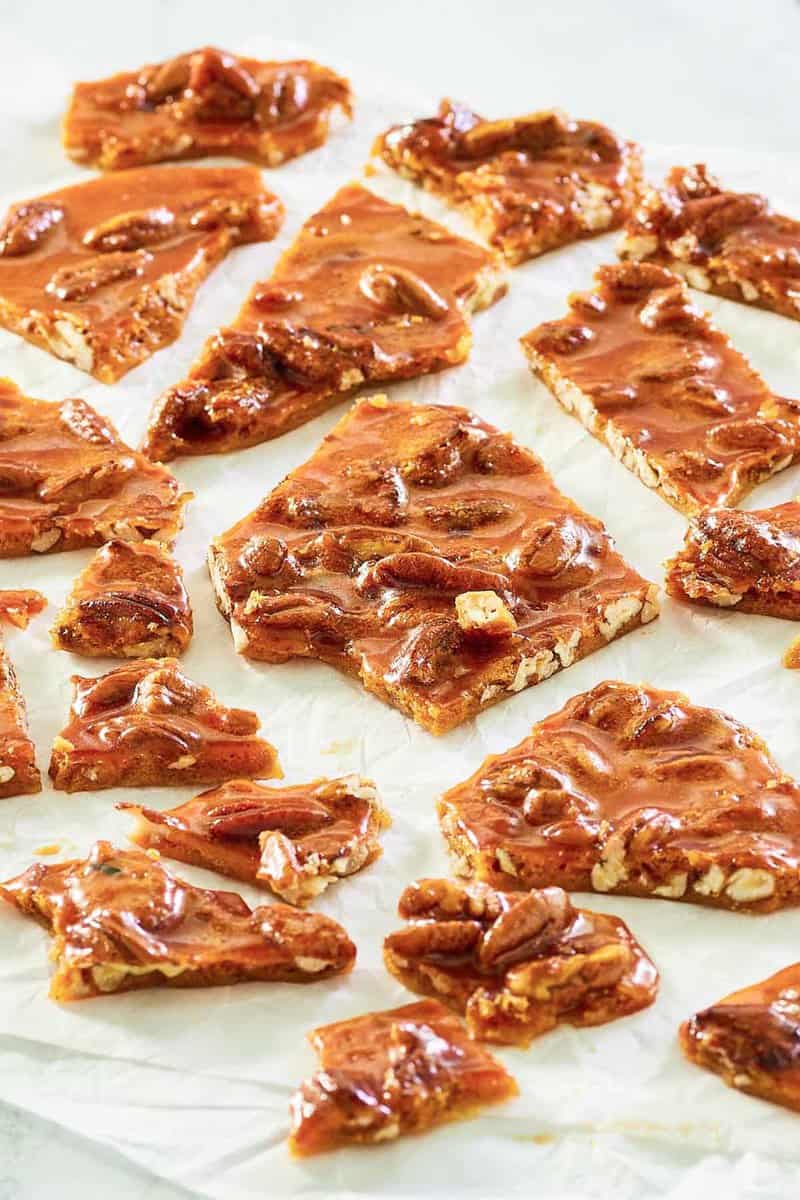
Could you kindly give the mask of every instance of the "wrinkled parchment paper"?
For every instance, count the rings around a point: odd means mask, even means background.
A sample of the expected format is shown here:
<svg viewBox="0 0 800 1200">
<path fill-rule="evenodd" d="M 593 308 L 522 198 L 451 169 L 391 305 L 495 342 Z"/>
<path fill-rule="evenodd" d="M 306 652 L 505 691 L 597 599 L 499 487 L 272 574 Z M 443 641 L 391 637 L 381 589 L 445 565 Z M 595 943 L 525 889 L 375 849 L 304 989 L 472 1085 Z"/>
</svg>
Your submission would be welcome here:
<svg viewBox="0 0 800 1200">
<path fill-rule="evenodd" d="M 0 1100 L 110 1147 L 162 1178 L 204 1196 L 435 1197 L 517 1195 L 560 1198 L 725 1195 L 782 1196 L 795 1191 L 800 1152 L 797 1117 L 732 1092 L 680 1059 L 676 1027 L 691 1012 L 800 958 L 800 914 L 747 917 L 663 902 L 591 897 L 591 904 L 626 918 L 663 972 L 660 997 L 650 1010 L 595 1030 L 558 1029 L 526 1050 L 499 1052 L 520 1083 L 520 1099 L 468 1122 L 372 1151 L 347 1151 L 297 1164 L 285 1150 L 289 1093 L 315 1063 L 304 1034 L 317 1025 L 412 999 L 380 966 L 380 940 L 396 923 L 397 894 L 412 878 L 448 870 L 434 811 L 436 794 L 473 771 L 487 754 L 515 744 L 537 720 L 605 677 L 683 688 L 696 702 L 724 707 L 762 733 L 785 769 L 800 774 L 796 711 L 800 677 L 781 668 L 779 658 L 795 629 L 787 622 L 726 612 L 693 611 L 664 600 L 661 619 L 437 740 L 322 664 L 257 665 L 238 658 L 213 599 L 203 560 L 209 539 L 248 511 L 288 471 L 304 460 L 347 408 L 347 403 L 281 439 L 241 453 L 178 462 L 175 473 L 196 495 L 176 547 L 194 604 L 196 634 L 184 666 L 226 702 L 256 709 L 279 752 L 288 783 L 358 770 L 375 778 L 395 821 L 378 864 L 326 893 L 318 907 L 345 924 L 360 950 L 352 976 L 306 987 L 258 984 L 192 992 L 152 991 L 59 1007 L 49 1001 L 45 935 L 10 909 L 0 912 Z M 475 348 L 466 366 L 392 389 L 398 397 L 465 405 L 537 450 L 563 490 L 605 521 L 626 557 L 648 578 L 661 582 L 663 561 L 681 542 L 685 520 L 644 487 L 562 410 L 526 369 L 516 338 L 541 320 L 561 316 L 568 291 L 588 286 L 594 266 L 613 259 L 614 234 L 548 255 L 513 272 L 509 297 L 474 319 Z M 208 333 L 234 316 L 252 281 L 265 278 L 303 220 L 361 168 L 373 136 L 392 121 L 431 112 L 437 97 L 392 101 L 361 89 L 356 123 L 320 150 L 266 176 L 288 207 L 284 230 L 274 243 L 237 249 L 201 289 L 181 339 L 110 388 L 8 334 L 0 333 L 0 369 L 33 395 L 55 400 L 81 394 L 137 443 L 153 397 L 184 374 Z M 70 673 L 96 674 L 110 666 L 51 651 L 46 633 L 57 606 L 90 556 L 89 551 L 0 563 L 0 585 L 40 587 L 51 605 L 27 630 L 6 636 L 27 699 L 42 770 L 68 707 Z M 125 791 L 70 796 L 47 789 L 40 795 L 0 801 L 0 878 L 25 868 L 44 844 L 57 843 L 63 857 L 82 855 L 98 836 L 124 845 L 129 822 L 112 807 Z M 779 393 L 800 393 L 800 324 L 707 297 L 706 305 Z M 800 177 L 768 161 L 684 145 L 649 149 L 648 173 L 658 179 L 670 164 L 705 159 L 733 186 L 765 191 L 786 211 L 800 213 Z M 30 127 L 17 130 L 16 161 L 30 162 L 30 175 L 16 176 L 11 200 L 87 176 L 64 161 L 57 144 L 58 96 Z M 435 217 L 446 210 L 406 183 L 381 177 L 372 186 Z M 754 507 L 789 499 L 800 487 L 800 466 L 759 488 L 748 504 Z M 189 797 L 192 789 L 151 789 L 147 803 L 167 808 Z M 206 886 L 233 886 L 216 875 L 178 865 L 179 873 Z M 265 896 L 242 886 L 250 903 Z"/>
</svg>

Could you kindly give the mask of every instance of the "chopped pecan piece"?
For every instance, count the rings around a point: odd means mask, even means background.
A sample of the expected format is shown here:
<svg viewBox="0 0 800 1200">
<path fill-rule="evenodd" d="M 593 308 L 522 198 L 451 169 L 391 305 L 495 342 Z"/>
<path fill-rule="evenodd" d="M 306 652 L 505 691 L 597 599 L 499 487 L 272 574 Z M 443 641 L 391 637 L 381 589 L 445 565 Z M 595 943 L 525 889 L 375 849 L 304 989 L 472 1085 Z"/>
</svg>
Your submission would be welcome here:
<svg viewBox="0 0 800 1200">
<path fill-rule="evenodd" d="M 528 739 L 502 754 L 490 756 L 472 777 L 446 792 L 439 804 L 440 827 L 462 873 L 497 887 L 513 889 L 558 885 L 570 890 L 657 897 L 762 913 L 800 903 L 800 787 L 775 764 L 761 738 L 733 718 L 713 709 L 694 706 L 680 693 L 607 681 L 567 702 L 564 708 L 534 726 Z"/>
<path fill-rule="evenodd" d="M 690 1061 L 718 1075 L 730 1087 L 800 1112 L 800 963 L 796 963 L 759 983 L 734 992 L 710 1007 L 696 1014 L 680 1027 L 680 1040 L 684 1053 Z"/>
<path fill-rule="evenodd" d="M 348 81 L 313 61 L 266 62 L 207 47 L 135 71 L 123 72 L 101 81 L 76 83 L 63 124 L 63 144 L 68 155 L 78 162 L 94 164 L 103 170 L 114 170 L 166 160 L 233 154 L 271 167 L 323 145 L 335 120 L 352 116 L 352 95 Z"/>
<path fill-rule="evenodd" d="M 470 218 L 490 244 L 498 248 L 510 263 L 516 264 L 558 246 L 619 227 L 632 209 L 641 177 L 641 152 L 634 143 L 621 141 L 604 126 L 591 122 L 575 121 L 558 111 L 545 111 L 514 118 L 489 121 L 448 100 L 442 100 L 437 116 L 393 127 L 378 138 L 372 152 L 399 173 L 440 194 Z"/>
<path fill-rule="evenodd" d="M 800 422 L 791 402 L 777 398 L 729 340 L 691 300 L 687 288 L 675 274 L 652 263 L 627 263 L 598 269 L 592 306 L 584 295 L 570 297 L 570 311 L 564 318 L 537 326 L 521 339 L 530 366 L 567 411 L 576 416 L 629 469 L 677 509 L 691 516 L 707 505 L 735 503 L 762 480 L 787 467 L 800 453 Z"/>
<path fill-rule="evenodd" d="M 465 410 L 451 406 L 411 405 L 373 396 L 355 405 L 306 464 L 296 469 L 248 516 L 211 544 L 208 562 L 220 609 L 230 622 L 236 648 L 248 657 L 278 663 L 296 656 L 317 658 L 359 676 L 365 687 L 436 733 L 447 730 L 491 703 L 533 684 L 656 615 L 652 588 L 621 560 L 603 526 L 558 492 L 537 457 Z"/>
<path fill-rule="evenodd" d="M 0 325 L 109 384 L 179 336 L 199 285 L 234 245 L 273 238 L 282 222 L 283 208 L 275 196 L 265 190 L 256 167 L 155 167 L 129 171 L 119 177 L 98 178 L 59 190 L 10 210 L 0 236 Z"/>
<path fill-rule="evenodd" d="M 0 591 L 0 622 L 4 621 L 21 629 L 26 629 L 32 618 L 43 611 L 47 606 L 47 599 L 41 592 L 30 589 L 7 589 Z"/>
<path fill-rule="evenodd" d="M 206 867 L 252 884 L 268 887 L 288 903 L 304 906 L 320 895 L 330 883 L 358 872 L 381 855 L 380 834 L 390 823 L 371 781 L 354 776 L 333 780 L 321 779 L 305 785 L 282 788 L 268 788 L 248 780 L 233 780 L 163 813 L 134 803 L 120 803 L 118 808 L 131 810 L 137 818 L 132 838 L 140 845 L 194 865 Z"/>
<path fill-rule="evenodd" d="M 298 1088 L 291 1101 L 290 1150 L 301 1157 L 352 1144 L 372 1144 L 427 1130 L 443 1122 L 464 1117 L 486 1104 L 503 1101 L 517 1095 L 516 1083 L 500 1063 L 468 1037 L 459 1020 L 438 1001 L 428 1000 L 381 1012 L 375 1012 L 314 1030 L 308 1037 L 320 1057 L 320 1070 Z"/>
<path fill-rule="evenodd" d="M 702 163 L 690 167 L 675 167 L 670 171 L 662 188 L 642 187 L 637 205 L 630 215 L 619 248 L 621 258 L 660 263 L 681 275 L 692 287 L 800 319 L 800 221 L 774 212 L 765 196 L 725 191 Z"/>
<path fill-rule="evenodd" d="M 73 699 L 67 725 L 54 741 L 49 773 L 56 788 L 70 792 L 114 787 L 177 786 L 200 783 L 219 783 L 235 777 L 268 779 L 281 776 L 274 747 L 256 735 L 260 722 L 256 714 L 248 710 L 226 708 L 216 700 L 211 690 L 188 679 L 175 659 L 144 659 L 120 667 L 98 678 L 72 677 Z"/>
<path fill-rule="evenodd" d="M 172 875 L 155 857 L 138 850 L 117 850 L 107 842 L 98 841 L 85 859 L 49 865 L 36 863 L 20 875 L 0 885 L 0 897 L 45 925 L 53 940 L 51 956 L 57 966 L 49 988 L 52 1000 L 69 1001 L 155 986 L 198 987 L 253 981 L 308 982 L 351 970 L 357 950 L 341 926 L 329 918 L 276 904 L 251 909 L 239 894 L 198 888 Z"/>
<path fill-rule="evenodd" d="M 525 1044 L 563 1021 L 576 1025 L 597 1025 L 637 1011 L 654 1002 L 659 973 L 621 919 L 574 908 L 565 892 L 555 887 L 508 895 L 480 883 L 465 884 L 443 879 L 423 879 L 407 888 L 400 897 L 398 914 L 410 924 L 385 938 L 384 960 L 388 970 L 413 991 L 438 997 L 465 1016 L 470 1035 L 481 1040 Z"/>
<path fill-rule="evenodd" d="M 266 282 L 256 284 L 233 324 L 211 337 L 185 379 L 158 399 L 151 415 L 146 443 L 149 456 L 164 461 L 177 455 L 215 453 L 252 445 L 285 433 L 340 401 L 341 395 L 365 383 L 411 378 L 457 364 L 466 358 L 472 341 L 467 316 L 499 299 L 505 290 L 494 254 L 358 186 L 346 186 L 307 221 Z M 373 488 L 366 486 L 365 505 Z"/>
<path fill-rule="evenodd" d="M 35 748 L 28 731 L 26 708 L 11 660 L 0 643 L 0 798 L 40 792 L 41 788 L 40 774 L 35 762 Z"/>
<path fill-rule="evenodd" d="M 101 548 L 78 578 L 51 631 L 52 640 L 56 648 L 91 657 L 153 658 L 179 655 L 188 647 L 193 631 L 192 613 L 181 570 L 170 554 L 153 542 L 134 544 L 115 539 Z"/>
</svg>

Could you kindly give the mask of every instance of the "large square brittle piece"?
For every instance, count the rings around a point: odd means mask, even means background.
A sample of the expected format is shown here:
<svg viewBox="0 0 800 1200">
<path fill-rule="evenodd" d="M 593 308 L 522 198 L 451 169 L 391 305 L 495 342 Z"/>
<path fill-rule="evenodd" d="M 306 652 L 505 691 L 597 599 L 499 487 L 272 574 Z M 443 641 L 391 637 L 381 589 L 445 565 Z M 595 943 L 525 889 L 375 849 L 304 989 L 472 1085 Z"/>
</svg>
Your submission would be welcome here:
<svg viewBox="0 0 800 1200">
<path fill-rule="evenodd" d="M 319 659 L 359 677 L 365 687 L 436 734 L 444 732 L 485 707 L 547 677 L 656 615 L 654 589 L 620 558 L 602 524 L 559 493 L 537 456 L 463 408 L 391 402 L 384 396 L 362 400 L 339 423 L 308 462 L 294 471 L 249 515 L 211 544 L 209 565 L 220 609 L 230 622 L 237 650 L 247 657 L 276 663 L 300 656 Z"/>
</svg>

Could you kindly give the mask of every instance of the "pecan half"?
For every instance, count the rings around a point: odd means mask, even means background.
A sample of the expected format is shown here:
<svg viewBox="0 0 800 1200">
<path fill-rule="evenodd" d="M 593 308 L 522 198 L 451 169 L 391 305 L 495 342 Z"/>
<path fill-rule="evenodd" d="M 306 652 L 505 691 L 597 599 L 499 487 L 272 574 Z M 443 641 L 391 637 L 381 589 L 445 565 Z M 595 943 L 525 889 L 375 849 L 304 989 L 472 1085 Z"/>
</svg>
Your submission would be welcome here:
<svg viewBox="0 0 800 1200">
<path fill-rule="evenodd" d="M 131 252 L 118 251 L 102 255 L 75 266 L 66 266 L 57 270 L 46 285 L 46 291 L 64 301 L 73 302 L 82 302 L 99 290 L 112 284 L 142 275 L 147 266 L 153 261 L 153 256 L 148 251 L 142 249 Z"/>
<path fill-rule="evenodd" d="M 360 277 L 359 286 L 364 296 L 379 307 L 395 312 L 413 314 L 435 321 L 446 318 L 450 310 L 447 300 L 422 278 L 409 270 L 397 267 L 389 268 L 376 264 L 367 267 Z"/>
<path fill-rule="evenodd" d="M 30 253 L 40 245 L 64 218 L 64 210 L 59 206 L 43 201 L 35 201 L 15 206 L 10 209 L 0 230 L 0 257 L 17 257 Z"/>
<path fill-rule="evenodd" d="M 174 234 L 175 222 L 175 214 L 167 207 L 163 205 L 147 209 L 118 214 L 90 229 L 83 237 L 83 243 L 88 247 L 102 252 L 115 251 L 128 251 L 162 241 Z"/>
</svg>

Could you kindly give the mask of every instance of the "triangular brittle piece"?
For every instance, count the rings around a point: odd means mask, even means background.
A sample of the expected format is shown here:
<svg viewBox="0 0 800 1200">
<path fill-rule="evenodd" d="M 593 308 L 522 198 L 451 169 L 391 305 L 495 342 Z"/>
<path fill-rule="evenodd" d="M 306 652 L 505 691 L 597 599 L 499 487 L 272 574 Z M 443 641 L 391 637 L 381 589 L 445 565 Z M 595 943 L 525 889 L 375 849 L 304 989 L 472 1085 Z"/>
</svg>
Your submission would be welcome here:
<svg viewBox="0 0 800 1200">
<path fill-rule="evenodd" d="M 351 116 L 352 98 L 348 81 L 312 61 L 265 62 L 207 47 L 132 71 L 123 72 L 99 81 L 77 83 L 63 123 L 63 144 L 69 157 L 109 171 L 169 159 L 196 158 L 207 155 L 237 155 L 272 167 L 325 143 L 332 118 Z"/>
<path fill-rule="evenodd" d="M 519 117 L 487 121 L 464 106 L 443 99 L 436 116 L 393 127 L 377 140 L 373 152 L 399 173 L 446 197 L 472 220 L 489 243 L 499 248 L 512 265 L 564 244 L 618 227 L 631 210 L 641 176 L 641 152 L 635 144 L 618 139 L 607 127 L 597 123 L 574 120 L 559 110 L 541 111 Z"/>
<path fill-rule="evenodd" d="M 692 1062 L 720 1076 L 728 1086 L 800 1112 L 800 963 L 795 963 L 762 982 L 735 992 L 695 1015 L 681 1026 L 680 1041 L 685 1054 Z"/>
<path fill-rule="evenodd" d="M 260 171 L 253 167 L 152 167 L 83 182 L 12 206 L 0 228 L 0 325 L 109 384 L 179 336 L 198 286 L 234 245 L 274 238 L 284 215 L 281 203 L 263 188 Z"/>
<path fill-rule="evenodd" d="M 281 788 L 267 787 L 249 780 L 232 780 L 171 810 L 161 811 L 128 802 L 117 806 L 136 814 L 137 820 L 132 837 L 137 844 L 191 864 L 208 868 L 255 885 L 267 887 L 291 904 L 304 905 L 316 898 L 329 884 L 359 871 L 382 854 L 379 835 L 391 822 L 378 801 L 374 783 L 355 775 L 333 780 L 319 779 L 309 784 Z"/>
<path fill-rule="evenodd" d="M 32 619 L 44 610 L 47 606 L 47 599 L 41 592 L 31 589 L 5 589 L 0 592 L 0 621 L 21 629 L 26 629 Z"/>
<path fill-rule="evenodd" d="M 470 1035 L 480 1040 L 524 1045 L 563 1022 L 578 1026 L 603 1024 L 647 1007 L 654 1001 L 659 981 L 656 968 L 623 921 L 616 917 L 574 908 L 565 892 L 557 887 L 508 894 L 479 883 L 463 884 L 446 879 L 423 879 L 404 890 L 399 902 L 399 914 L 410 924 L 385 938 L 384 960 L 388 970 L 413 991 L 438 997 L 465 1016 Z"/>
<path fill-rule="evenodd" d="M 149 538 L 171 545 L 182 523 L 182 507 L 189 498 L 169 471 L 125 445 L 112 425 L 82 400 L 74 399 L 58 404 L 26 397 L 10 380 L 0 380 L 0 558 L 97 546 L 114 537 L 134 542 Z"/>
<path fill-rule="evenodd" d="M 594 291 L 571 295 L 568 316 L 536 327 L 521 340 L 530 364 L 566 410 L 576 416 L 626 467 L 680 511 L 692 516 L 704 506 L 735 503 L 758 483 L 789 465 L 800 452 L 800 408 L 774 395 L 744 357 L 694 303 L 681 279 L 659 265 L 630 263 L 599 268 Z"/>
<path fill-rule="evenodd" d="M 560 711 L 535 725 L 529 737 L 508 752 L 488 757 L 472 778 L 444 793 L 439 808 L 442 831 L 461 871 L 502 889 L 558 885 L 570 890 L 677 899 L 725 908 L 768 911 L 800 902 L 800 787 L 775 764 L 761 738 L 733 718 L 714 709 L 695 706 L 682 694 L 619 682 L 605 682 L 569 701 Z"/>
<path fill-rule="evenodd" d="M 238 776 L 268 778 L 281 776 L 274 747 L 256 735 L 261 721 L 250 710 L 226 708 L 216 699 L 211 690 L 188 679 L 175 659 L 148 659 L 129 663 L 95 679 L 73 675 L 73 699 L 67 725 L 54 741 L 49 771 L 55 788 L 70 792 L 115 787 L 176 786 L 219 783 Z"/>
<path fill-rule="evenodd" d="M 298 656 L 317 658 L 359 676 L 364 686 L 433 732 L 443 732 L 495 702 L 545 678 L 656 615 L 654 589 L 622 560 L 602 524 L 559 493 L 537 456 L 463 408 L 401 403 L 377 396 L 360 402 L 342 419 L 311 459 L 289 475 L 256 509 L 211 545 L 209 563 L 219 605 L 230 622 L 237 650 L 251 658 L 279 663 Z"/>
<path fill-rule="evenodd" d="M 192 613 L 180 566 L 169 553 L 154 542 L 128 543 L 115 538 L 100 549 L 77 579 L 63 609 L 58 613 L 51 634 L 56 648 L 91 657 L 162 657 L 179 655 L 188 647 L 193 631 Z"/>
<path fill-rule="evenodd" d="M 351 969 L 357 951 L 342 927 L 330 918 L 277 904 L 251 909 L 237 893 L 198 888 L 172 875 L 156 858 L 138 850 L 119 851 L 103 840 L 94 845 L 87 859 L 48 865 L 40 862 L 0 886 L 0 896 L 46 926 L 53 939 L 51 956 L 57 966 L 49 988 L 52 1000 L 67 1001 L 156 986 L 199 987 L 254 981 L 310 982 Z"/>
<path fill-rule="evenodd" d="M 457 1017 L 437 1000 L 427 1000 L 386 1011 L 370 1013 L 313 1030 L 309 1038 L 320 1059 L 320 1070 L 302 1084 L 291 1100 L 292 1127 L 289 1142 L 293 1154 L 306 1156 L 354 1144 L 374 1144 L 425 1131 L 444 1122 L 472 1115 L 484 1105 L 506 1100 L 518 1094 L 516 1083 L 499 1062 L 469 1037 Z"/>
<path fill-rule="evenodd" d="M 256 285 L 234 323 L 211 338 L 185 380 L 159 398 L 151 416 L 145 449 L 151 458 L 163 461 L 182 454 L 207 454 L 249 446 L 283 434 L 338 402 L 343 394 L 362 384 L 412 378 L 464 361 L 472 343 L 466 315 L 495 301 L 505 290 L 494 255 L 424 218 L 383 200 L 358 185 L 342 188 L 302 229 L 267 281 Z"/>
<path fill-rule="evenodd" d="M 25 706 L 12 664 L 5 650 L 0 645 L 0 798 L 39 792 L 41 788 L 40 774 L 35 762 L 35 747 L 29 736 Z"/>
<path fill-rule="evenodd" d="M 621 258 L 657 262 L 682 275 L 692 287 L 800 319 L 800 221 L 774 212 L 764 195 L 725 191 L 702 163 L 690 167 L 675 167 L 669 172 L 663 190 L 645 186 L 618 248 Z"/>
</svg>

